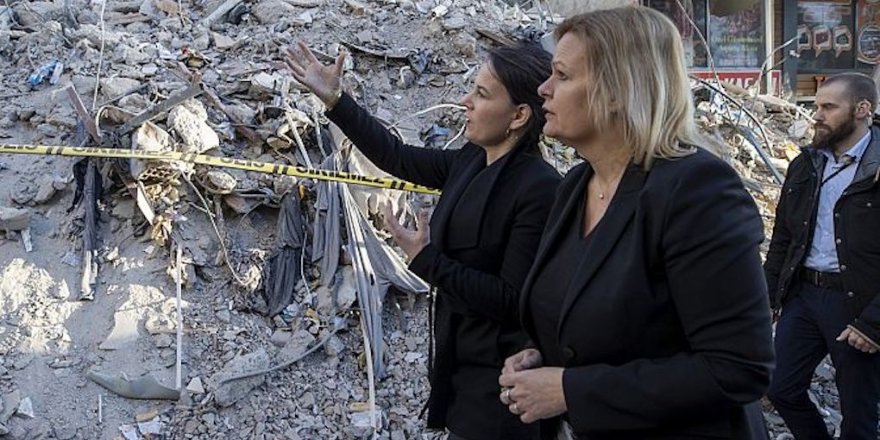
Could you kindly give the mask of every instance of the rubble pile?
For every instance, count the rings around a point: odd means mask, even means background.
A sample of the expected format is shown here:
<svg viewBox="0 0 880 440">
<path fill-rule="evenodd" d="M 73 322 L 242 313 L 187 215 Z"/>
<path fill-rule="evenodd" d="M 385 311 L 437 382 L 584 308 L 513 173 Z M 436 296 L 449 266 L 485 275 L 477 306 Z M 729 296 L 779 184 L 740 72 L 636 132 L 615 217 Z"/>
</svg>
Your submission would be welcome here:
<svg viewBox="0 0 880 440">
<path fill-rule="evenodd" d="M 0 160 L 0 228 L 5 232 L 0 331 L 0 438 L 140 438 L 231 439 L 434 438 L 419 416 L 427 396 L 428 330 L 427 286 L 403 272 L 404 264 L 376 225 L 379 203 L 390 203 L 411 222 L 414 207 L 432 205 L 433 197 L 191 164 L 148 161 L 17 156 Z M 0 6 L 1 142 L 55 146 L 95 146 L 140 151 L 172 151 L 381 176 L 323 116 L 322 103 L 303 89 L 285 69 L 280 50 L 303 39 L 325 63 L 344 51 L 350 52 L 343 81 L 347 90 L 409 143 L 430 148 L 454 148 L 462 143 L 463 113 L 452 104 L 469 89 L 486 47 L 540 37 L 552 27 L 551 12 L 543 2 L 503 0 L 71 0 L 39 1 L 10 0 Z M 698 109 L 701 126 L 733 147 L 726 152 L 758 202 L 767 225 L 771 225 L 779 186 L 759 150 L 781 171 L 809 136 L 805 112 L 780 99 L 727 88 L 727 98 L 715 92 Z M 573 151 L 548 140 L 545 155 L 562 172 L 580 161 Z M 88 180 L 78 175 L 74 164 L 94 169 L 95 219 L 89 219 Z M 83 275 L 89 255 L 88 231 L 96 233 L 95 274 L 88 283 Z M 121 397 L 120 390 L 142 396 L 147 382 L 159 388 L 161 400 L 142 401 Z M 95 289 L 93 302 L 76 301 L 87 283 Z M 367 272 L 384 282 L 369 287 L 359 275 Z M 179 354 L 181 390 L 174 390 Z M 174 300 L 177 286 L 183 291 L 180 305 Z M 182 264 L 172 257 L 182 248 Z"/>
</svg>

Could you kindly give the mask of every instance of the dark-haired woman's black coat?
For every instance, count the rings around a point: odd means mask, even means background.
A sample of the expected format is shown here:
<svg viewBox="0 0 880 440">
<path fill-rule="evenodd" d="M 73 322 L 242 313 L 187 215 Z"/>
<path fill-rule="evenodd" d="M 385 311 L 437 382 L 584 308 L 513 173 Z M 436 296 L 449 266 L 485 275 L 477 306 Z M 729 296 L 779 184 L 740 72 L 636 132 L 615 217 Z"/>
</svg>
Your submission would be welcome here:
<svg viewBox="0 0 880 440">
<path fill-rule="evenodd" d="M 537 425 L 525 426 L 500 403 L 498 380 L 504 360 L 519 350 L 525 339 L 517 318 L 519 291 L 532 263 L 560 176 L 540 155 L 527 153 L 528 145 L 522 145 L 487 167 L 485 150 L 471 143 L 456 151 L 432 150 L 404 145 L 345 94 L 327 114 L 368 158 L 385 171 L 400 178 L 443 190 L 430 222 L 431 243 L 411 261 L 410 269 L 438 289 L 434 323 L 435 347 L 431 372 L 431 393 L 428 404 L 428 428 L 446 428 L 469 440 L 496 439 L 537 439 Z"/>
</svg>

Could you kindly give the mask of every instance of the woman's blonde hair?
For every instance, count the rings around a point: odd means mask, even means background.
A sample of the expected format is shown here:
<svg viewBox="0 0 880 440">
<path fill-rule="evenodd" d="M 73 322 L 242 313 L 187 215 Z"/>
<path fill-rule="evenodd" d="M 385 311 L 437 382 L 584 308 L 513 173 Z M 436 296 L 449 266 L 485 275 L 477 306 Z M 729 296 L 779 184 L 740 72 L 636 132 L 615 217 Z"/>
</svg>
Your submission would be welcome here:
<svg viewBox="0 0 880 440">
<path fill-rule="evenodd" d="M 588 107 L 591 126 L 599 128 L 618 123 L 622 127 L 625 141 L 632 147 L 635 162 L 649 169 L 654 159 L 683 157 L 693 152 L 695 146 L 713 147 L 699 132 L 694 119 L 694 105 L 686 69 L 682 40 L 674 24 L 660 12 L 641 6 L 633 6 L 591 12 L 570 17 L 560 24 L 555 31 L 556 41 L 570 33 L 578 37 L 587 47 L 588 68 L 591 73 L 592 83 L 588 85 Z M 611 109 L 608 113 L 597 109 Z"/>
</svg>

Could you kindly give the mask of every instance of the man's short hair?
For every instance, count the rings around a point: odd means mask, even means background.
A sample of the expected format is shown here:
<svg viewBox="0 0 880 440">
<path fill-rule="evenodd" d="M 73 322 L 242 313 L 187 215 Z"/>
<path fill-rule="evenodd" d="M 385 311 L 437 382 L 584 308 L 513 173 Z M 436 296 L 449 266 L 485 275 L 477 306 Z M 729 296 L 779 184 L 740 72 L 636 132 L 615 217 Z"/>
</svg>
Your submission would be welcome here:
<svg viewBox="0 0 880 440">
<path fill-rule="evenodd" d="M 834 75 L 829 77 L 822 83 L 821 87 L 823 87 L 837 83 L 843 83 L 846 91 L 849 95 L 853 108 L 860 102 L 864 100 L 869 102 L 872 112 L 876 109 L 878 98 L 877 86 L 874 80 L 869 76 L 865 74 L 853 72 L 847 72 Z"/>
</svg>

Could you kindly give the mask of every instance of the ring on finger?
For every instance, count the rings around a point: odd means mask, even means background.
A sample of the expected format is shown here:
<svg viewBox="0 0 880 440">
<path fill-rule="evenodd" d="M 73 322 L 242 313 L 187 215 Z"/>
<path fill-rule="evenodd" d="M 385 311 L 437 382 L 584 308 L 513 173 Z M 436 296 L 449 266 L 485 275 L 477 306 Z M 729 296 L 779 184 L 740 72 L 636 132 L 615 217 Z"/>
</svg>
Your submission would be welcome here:
<svg viewBox="0 0 880 440">
<path fill-rule="evenodd" d="M 506 388 L 503 393 L 503 398 L 508 402 L 513 402 L 513 401 L 510 397 L 511 390 L 510 388 Z"/>
<path fill-rule="evenodd" d="M 516 402 L 514 402 L 511 406 L 511 410 L 513 414 L 519 414 L 518 406 Z"/>
</svg>

